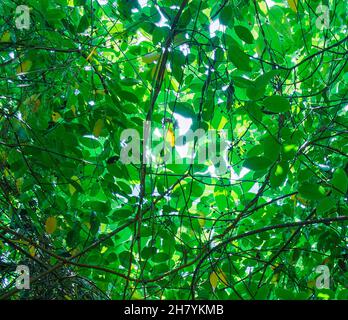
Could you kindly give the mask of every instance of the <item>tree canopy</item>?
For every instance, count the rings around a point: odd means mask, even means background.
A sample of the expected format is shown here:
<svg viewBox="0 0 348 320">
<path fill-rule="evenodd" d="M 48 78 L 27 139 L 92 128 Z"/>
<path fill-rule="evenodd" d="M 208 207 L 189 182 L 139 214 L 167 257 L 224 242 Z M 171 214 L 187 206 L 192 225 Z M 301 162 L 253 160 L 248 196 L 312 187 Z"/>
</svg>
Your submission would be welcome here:
<svg viewBox="0 0 348 320">
<path fill-rule="evenodd" d="M 347 194 L 348 183 L 347 140 L 348 83 L 347 4 L 346 0 L 218 0 L 26 0 L 1 0 L 0 12 L 0 299 L 348 299 Z M 220 161 L 227 169 L 221 173 L 210 152 L 204 161 L 169 162 L 163 156 L 163 151 L 155 155 L 156 161 L 144 162 L 144 153 L 154 158 L 154 150 L 143 148 L 145 122 L 151 124 L 160 139 L 175 148 L 184 148 L 176 142 L 190 130 L 216 130 L 217 148 L 223 137 L 229 144 Z M 130 128 L 140 133 L 140 162 L 121 162 L 121 153 L 132 142 L 121 135 Z M 30 290 L 20 290 L 16 285 L 17 265 L 26 265 L 30 272 Z M 199 150 L 196 139 L 192 144 L 195 153 Z"/>
</svg>

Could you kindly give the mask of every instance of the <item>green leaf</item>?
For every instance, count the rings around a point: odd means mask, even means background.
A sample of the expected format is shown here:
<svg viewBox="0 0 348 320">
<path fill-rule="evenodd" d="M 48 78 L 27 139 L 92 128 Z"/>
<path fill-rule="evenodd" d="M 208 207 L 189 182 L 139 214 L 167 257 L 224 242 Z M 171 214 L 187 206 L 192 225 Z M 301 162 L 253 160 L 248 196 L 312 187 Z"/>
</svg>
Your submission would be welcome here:
<svg viewBox="0 0 348 320">
<path fill-rule="evenodd" d="M 264 151 L 264 155 L 268 158 L 273 161 L 277 160 L 279 156 L 279 154 L 281 150 L 282 145 L 277 141 L 275 137 L 268 135 L 266 135 L 266 136 L 262 138 L 262 143 Z"/>
<path fill-rule="evenodd" d="M 281 96 L 271 96 L 266 98 L 265 98 L 263 102 L 264 105 L 266 110 L 277 113 L 283 113 L 289 111 L 290 107 L 290 105 L 289 101 L 285 98 Z"/>
<path fill-rule="evenodd" d="M 233 10 L 231 5 L 226 5 L 221 11 L 219 17 L 220 22 L 224 25 L 227 26 L 229 26 L 233 24 Z"/>
<path fill-rule="evenodd" d="M 270 71 L 265 73 L 259 76 L 255 81 L 255 85 L 256 87 L 260 86 L 264 86 L 268 85 L 273 78 L 281 72 L 278 70 L 272 70 Z"/>
<path fill-rule="evenodd" d="M 97 234 L 98 231 L 100 226 L 100 222 L 95 212 L 92 212 L 90 216 L 90 222 L 89 220 L 90 226 L 90 231 L 91 235 L 93 235 Z"/>
<path fill-rule="evenodd" d="M 121 265 L 126 268 L 129 268 L 130 264 L 131 256 L 133 261 L 133 258 L 134 260 L 133 254 L 127 251 L 124 251 L 120 253 L 119 258 Z"/>
<path fill-rule="evenodd" d="M 47 267 L 59 265 L 49 278 L 15 294 L 9 299 L 68 299 L 72 300 L 137 299 L 253 300 L 258 299 L 345 299 L 348 273 L 346 240 L 348 208 L 347 203 L 348 175 L 347 114 L 348 66 L 346 62 L 346 1 L 331 1 L 330 34 L 319 26 L 315 12 L 318 0 L 308 16 L 308 4 L 296 1 L 232 1 L 170 0 L 152 1 L 120 0 L 30 0 L 24 1 L 2 0 L 0 7 L 0 222 L 7 229 L 0 242 L 0 265 L 1 283 L 8 284 L 0 298 L 5 298 L 14 286 L 13 266 L 28 262 L 28 257 L 43 261 Z M 297 240 L 275 260 L 277 253 L 295 233 L 297 227 L 277 228 L 288 223 L 304 222 L 311 212 L 315 212 L 315 219 L 327 218 L 327 223 L 306 224 Z M 327 265 L 333 277 L 330 290 L 315 288 L 316 266 Z M 207 139 L 200 145 L 179 139 L 198 129 L 204 130 Z M 158 155 L 164 140 L 175 146 L 171 162 Z M 21 3 L 29 7 L 30 25 L 26 27 L 25 15 L 14 12 Z M 145 146 L 144 121 L 151 122 L 151 145 Z M 73 258 L 79 255 L 73 261 L 85 267 L 60 262 L 56 257 Z M 46 271 L 32 259 L 34 277 Z M 125 154 L 134 155 L 134 163 L 125 162 Z M 217 138 L 209 141 L 208 130 L 214 130 Z M 266 232 L 247 234 L 267 226 Z M 226 165 L 227 171 L 219 170 L 218 164 Z M 49 248 L 49 254 L 35 244 Z M 265 269 L 264 261 L 272 261 L 271 265 Z"/>
<path fill-rule="evenodd" d="M 80 240 L 80 232 L 81 228 L 79 223 L 77 222 L 75 223 L 74 224 L 73 229 L 69 231 L 66 238 L 66 242 L 68 246 L 72 248 L 78 244 Z"/>
<path fill-rule="evenodd" d="M 254 85 L 253 81 L 246 78 L 245 78 L 238 76 L 233 76 L 232 79 L 234 84 L 239 87 L 241 88 L 245 88 L 254 87 Z"/>
<path fill-rule="evenodd" d="M 135 103 L 138 103 L 139 101 L 138 97 L 133 93 L 125 90 L 122 90 L 118 92 L 119 97 L 126 100 L 127 101 Z"/>
<path fill-rule="evenodd" d="M 244 162 L 243 166 L 250 169 L 255 171 L 258 170 L 264 170 L 271 166 L 272 162 L 271 160 L 265 157 L 261 156 L 257 157 L 253 157 L 247 158 Z"/>
<path fill-rule="evenodd" d="M 347 192 L 348 186 L 348 179 L 346 174 L 344 170 L 340 168 L 339 168 L 337 169 L 336 169 L 333 175 L 331 182 L 332 186 L 335 188 L 334 191 L 344 194 L 348 193 Z"/>
<path fill-rule="evenodd" d="M 277 296 L 281 299 L 286 300 L 293 300 L 295 297 L 295 293 L 294 293 L 290 290 L 289 289 L 277 288 L 276 291 Z"/>
<path fill-rule="evenodd" d="M 241 50 L 234 40 L 233 40 L 229 46 L 228 51 L 228 57 L 231 62 L 239 69 L 245 71 L 251 71 L 252 69 L 250 65 L 250 61 L 249 57 L 245 52 Z"/>
<path fill-rule="evenodd" d="M 278 162 L 272 170 L 270 178 L 270 182 L 272 187 L 275 188 L 280 186 L 284 183 L 288 173 L 289 168 L 287 162 Z"/>
<path fill-rule="evenodd" d="M 171 109 L 172 111 L 181 115 L 185 117 L 190 119 L 194 119 L 196 118 L 196 114 L 192 107 L 189 103 L 185 103 L 180 102 L 171 104 Z"/>
<path fill-rule="evenodd" d="M 251 33 L 246 27 L 242 26 L 235 26 L 234 28 L 236 33 L 240 39 L 249 44 L 252 44 L 254 41 L 253 35 Z"/>
<path fill-rule="evenodd" d="M 318 203 L 317 210 L 318 214 L 321 214 L 326 212 L 333 208 L 335 206 L 335 202 L 330 198 L 324 198 Z"/>
<path fill-rule="evenodd" d="M 50 9 L 48 11 L 47 9 L 46 17 L 47 19 L 50 23 L 54 23 L 59 21 L 65 17 L 65 12 L 63 10 L 59 9 Z"/>
<path fill-rule="evenodd" d="M 78 33 L 82 33 L 89 27 L 90 23 L 90 21 L 87 15 L 83 15 L 78 26 L 77 31 Z"/>
<path fill-rule="evenodd" d="M 247 95 L 250 99 L 254 100 L 258 100 L 260 99 L 264 96 L 266 89 L 273 77 L 275 77 L 280 72 L 277 70 L 272 70 L 266 73 L 265 73 L 260 76 L 255 80 L 249 83 L 247 87 Z"/>
<path fill-rule="evenodd" d="M 320 185 L 307 182 L 303 182 L 298 189 L 298 191 L 301 197 L 308 200 L 319 200 L 324 198 L 325 196 L 326 198 L 326 193 L 325 189 L 321 186 Z"/>
</svg>

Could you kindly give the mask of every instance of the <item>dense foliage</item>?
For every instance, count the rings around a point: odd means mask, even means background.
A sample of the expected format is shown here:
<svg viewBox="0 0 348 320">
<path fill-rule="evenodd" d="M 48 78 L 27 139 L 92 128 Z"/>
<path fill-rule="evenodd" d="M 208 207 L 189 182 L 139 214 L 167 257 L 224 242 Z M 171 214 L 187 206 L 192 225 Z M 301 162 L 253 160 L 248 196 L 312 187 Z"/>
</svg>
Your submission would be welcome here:
<svg viewBox="0 0 348 320">
<path fill-rule="evenodd" d="M 347 0 L 310 1 L 306 0 L 141 0 L 25 0 L 1 0 L 0 8 L 0 298 L 15 299 L 348 299 L 347 196 L 347 133 L 348 87 Z M 192 130 L 225 129 L 230 136 L 227 155 L 228 171 L 217 175 L 215 163 L 208 158 L 204 163 L 168 163 L 164 161 L 126 164 L 119 160 L 122 149 L 130 141 L 120 141 L 124 129 L 135 129 L 142 135 L 145 120 L 165 132 L 164 139 L 175 145 L 177 129 L 190 125 Z M 30 271 L 30 290 L 18 290 L 15 285 L 17 265 L 27 265 Z M 22 27 L 25 20 L 16 9 L 20 4 L 30 7 L 30 27 Z M 321 270 L 329 270 L 329 288 L 318 285 Z"/>
</svg>

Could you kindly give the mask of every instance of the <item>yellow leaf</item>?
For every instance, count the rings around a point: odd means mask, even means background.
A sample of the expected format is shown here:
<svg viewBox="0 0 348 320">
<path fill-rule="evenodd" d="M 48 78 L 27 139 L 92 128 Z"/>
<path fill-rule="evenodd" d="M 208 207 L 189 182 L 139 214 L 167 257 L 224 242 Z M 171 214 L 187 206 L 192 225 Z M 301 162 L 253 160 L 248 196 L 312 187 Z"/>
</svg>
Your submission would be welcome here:
<svg viewBox="0 0 348 320">
<path fill-rule="evenodd" d="M 57 225 L 57 221 L 55 217 L 48 217 L 45 224 L 45 229 L 48 234 L 53 234 L 56 229 Z"/>
<path fill-rule="evenodd" d="M 267 5 L 265 1 L 260 2 L 258 3 L 261 11 L 266 15 L 267 15 L 267 10 L 268 12 L 267 7 Z"/>
<path fill-rule="evenodd" d="M 279 280 L 280 273 L 274 273 L 274 274 L 271 280 L 271 284 L 276 284 Z"/>
<path fill-rule="evenodd" d="M 174 147 L 175 145 L 175 138 L 174 131 L 170 128 L 168 128 L 166 137 L 166 141 L 170 143 L 171 147 Z"/>
<path fill-rule="evenodd" d="M 88 222 L 84 222 L 84 224 L 87 228 L 89 231 L 91 227 L 91 224 Z"/>
<path fill-rule="evenodd" d="M 37 112 L 41 104 L 41 101 L 38 99 L 34 101 L 34 105 L 33 110 L 34 113 Z"/>
<path fill-rule="evenodd" d="M 173 40 L 174 47 L 176 47 L 188 41 L 187 40 L 185 37 L 184 33 L 181 33 L 177 34 L 174 38 L 174 42 Z"/>
<path fill-rule="evenodd" d="M 35 250 L 36 252 L 35 247 L 36 246 L 30 246 L 29 249 L 29 253 L 33 258 L 35 255 Z"/>
<path fill-rule="evenodd" d="M 159 59 L 160 58 L 160 54 L 157 52 L 153 52 L 149 53 L 143 56 L 142 59 L 143 62 L 149 64 Z"/>
<path fill-rule="evenodd" d="M 53 122 L 57 122 L 58 120 L 62 118 L 60 114 L 57 112 L 53 112 L 52 115 L 52 120 Z"/>
<path fill-rule="evenodd" d="M 95 90 L 94 92 L 95 94 L 104 95 L 106 94 L 105 91 L 106 90 Z"/>
<path fill-rule="evenodd" d="M 214 292 L 215 290 L 215 289 L 217 286 L 218 280 L 218 276 L 215 271 L 211 273 L 210 276 L 209 281 L 210 279 L 210 283 L 213 289 Z"/>
<path fill-rule="evenodd" d="M 12 242 L 18 243 L 26 245 L 29 245 L 29 242 L 24 240 L 12 240 Z"/>
<path fill-rule="evenodd" d="M 3 161 L 7 160 L 7 153 L 3 151 L 0 152 L 0 157 L 1 161 Z"/>
<path fill-rule="evenodd" d="M 298 0 L 287 0 L 290 7 L 294 12 L 297 12 L 297 8 Z"/>
<path fill-rule="evenodd" d="M 322 298 L 322 300 L 329 300 L 330 299 L 330 295 L 328 294 L 326 294 L 321 292 L 319 293 L 318 293 L 317 297 L 320 298 Z"/>
<path fill-rule="evenodd" d="M 151 70 L 151 77 L 154 78 L 155 78 L 156 70 L 156 64 Z"/>
<path fill-rule="evenodd" d="M 92 56 L 96 54 L 96 47 L 94 47 L 86 59 L 88 62 L 90 60 Z"/>
<path fill-rule="evenodd" d="M 198 219 L 198 222 L 202 229 L 205 225 L 206 220 L 204 219 L 205 217 L 202 213 L 198 216 L 202 217 Z"/>
<path fill-rule="evenodd" d="M 9 31 L 5 31 L 7 32 L 4 32 L 0 40 L 0 42 L 10 42 L 11 38 L 11 35 Z"/>
<path fill-rule="evenodd" d="M 228 119 L 226 117 L 222 116 L 220 122 L 218 126 L 218 130 L 219 130 L 223 129 L 228 122 Z"/>
<path fill-rule="evenodd" d="M 80 252 L 81 251 L 77 248 L 76 248 L 72 250 L 71 250 L 70 254 L 71 252 L 71 256 L 75 256 L 79 254 Z"/>
<path fill-rule="evenodd" d="M 109 32 L 111 33 L 109 34 L 115 35 L 115 34 L 119 36 L 119 38 L 122 38 L 122 33 L 124 30 L 124 25 L 122 23 L 118 22 L 119 23 L 114 24 L 112 28 L 111 28 Z"/>
<path fill-rule="evenodd" d="M 71 107 L 71 111 L 72 111 L 74 116 L 76 117 L 76 108 L 73 104 Z"/>
<path fill-rule="evenodd" d="M 21 188 L 23 184 L 23 178 L 19 178 L 17 179 L 16 180 L 16 184 L 17 190 L 20 194 L 21 191 Z"/>
<path fill-rule="evenodd" d="M 102 119 L 98 119 L 95 124 L 93 131 L 93 135 L 96 137 L 99 137 L 101 133 L 104 126 L 104 121 Z"/>
<path fill-rule="evenodd" d="M 103 246 L 100 252 L 101 254 L 105 253 L 108 249 L 108 247 Z"/>
<path fill-rule="evenodd" d="M 143 297 L 138 290 L 137 290 L 133 292 L 131 298 L 131 300 L 142 300 L 143 298 Z"/>
<path fill-rule="evenodd" d="M 310 288 L 314 288 L 316 283 L 316 281 L 315 280 L 311 280 L 307 282 L 307 286 Z"/>
<path fill-rule="evenodd" d="M 179 91 L 179 87 L 180 85 L 178 81 L 173 77 L 171 77 L 171 83 L 174 90 L 174 91 L 178 92 Z"/>
<path fill-rule="evenodd" d="M 100 230 L 102 233 L 105 232 L 107 225 L 103 223 L 101 223 L 100 228 Z"/>
<path fill-rule="evenodd" d="M 227 286 L 228 284 L 228 282 L 225 274 L 221 269 L 218 273 L 218 277 L 221 282 L 225 285 Z"/>
<path fill-rule="evenodd" d="M 270 266 L 272 270 L 275 270 L 279 265 L 279 263 L 275 263 L 275 264 Z"/>
<path fill-rule="evenodd" d="M 70 194 L 72 195 L 76 192 L 76 188 L 71 184 L 70 183 L 68 187 L 69 187 Z M 76 181 L 80 186 L 81 184 L 78 177 L 77 176 L 73 176 L 72 175 L 71 180 Z"/>
<path fill-rule="evenodd" d="M 27 98 L 24 102 L 24 104 L 28 106 L 32 106 L 33 107 L 32 111 L 35 112 L 37 112 L 41 104 L 41 102 L 39 98 L 40 94 L 35 94 Z"/>
<path fill-rule="evenodd" d="M 25 73 L 29 71 L 31 69 L 32 65 L 32 61 L 30 60 L 25 60 L 27 61 L 23 61 L 17 68 L 17 74 Z"/>
<path fill-rule="evenodd" d="M 296 206 L 296 203 L 299 202 L 304 205 L 306 205 L 304 206 L 308 205 L 308 201 L 302 198 L 301 196 L 295 194 L 291 196 L 290 199 L 294 202 L 294 206 Z"/>
<path fill-rule="evenodd" d="M 304 199 L 298 195 L 296 197 L 298 201 L 302 204 L 306 206 L 308 205 L 309 201 L 308 201 Z"/>
<path fill-rule="evenodd" d="M 10 176 L 10 172 L 7 167 L 6 169 L 5 167 L 4 171 L 4 175 L 5 177 L 9 177 Z"/>
</svg>

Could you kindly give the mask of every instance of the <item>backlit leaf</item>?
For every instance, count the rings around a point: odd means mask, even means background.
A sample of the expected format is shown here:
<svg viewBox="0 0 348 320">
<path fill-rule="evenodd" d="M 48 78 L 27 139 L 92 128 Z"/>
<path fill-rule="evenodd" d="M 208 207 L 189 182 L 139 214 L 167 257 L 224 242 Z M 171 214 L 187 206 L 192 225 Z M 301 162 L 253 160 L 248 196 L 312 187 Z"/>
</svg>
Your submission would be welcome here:
<svg viewBox="0 0 348 320">
<path fill-rule="evenodd" d="M 149 53 L 143 56 L 142 59 L 144 63 L 149 64 L 153 62 L 158 60 L 160 58 L 160 54 L 156 52 L 152 52 L 150 53 Z"/>
</svg>

